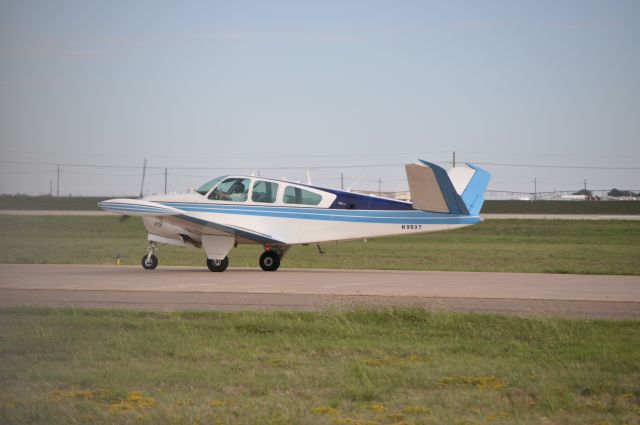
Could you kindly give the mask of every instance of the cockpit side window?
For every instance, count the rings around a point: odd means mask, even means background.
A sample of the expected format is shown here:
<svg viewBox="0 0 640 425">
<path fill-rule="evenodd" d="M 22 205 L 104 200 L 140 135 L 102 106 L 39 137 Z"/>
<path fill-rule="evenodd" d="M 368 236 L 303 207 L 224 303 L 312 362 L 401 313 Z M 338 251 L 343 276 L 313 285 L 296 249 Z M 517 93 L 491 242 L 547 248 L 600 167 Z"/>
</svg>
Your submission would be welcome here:
<svg viewBox="0 0 640 425">
<path fill-rule="evenodd" d="M 204 184 L 200 187 L 196 191 L 202 195 L 206 195 L 211 189 L 213 187 L 224 178 L 227 176 L 223 176 L 216 178 Z"/>
<path fill-rule="evenodd" d="M 322 201 L 322 196 L 313 192 L 299 188 L 291 186 L 286 186 L 284 194 L 283 202 L 289 204 L 317 205 Z"/>
<path fill-rule="evenodd" d="M 221 183 L 213 190 L 209 196 L 209 199 L 214 200 L 223 200 L 235 202 L 244 202 L 247 200 L 247 196 L 250 184 L 250 179 L 238 178 L 228 178 Z"/>
<path fill-rule="evenodd" d="M 276 183 L 259 180 L 253 184 L 252 199 L 253 202 L 273 203 L 276 201 L 276 197 L 278 190 L 278 184 Z"/>
</svg>

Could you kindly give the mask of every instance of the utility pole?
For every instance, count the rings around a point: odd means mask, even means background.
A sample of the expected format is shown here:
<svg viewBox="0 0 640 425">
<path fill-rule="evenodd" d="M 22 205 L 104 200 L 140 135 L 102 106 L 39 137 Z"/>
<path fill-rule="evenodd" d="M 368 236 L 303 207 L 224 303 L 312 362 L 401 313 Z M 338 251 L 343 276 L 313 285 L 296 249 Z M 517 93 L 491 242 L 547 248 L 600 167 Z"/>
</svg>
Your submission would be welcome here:
<svg viewBox="0 0 640 425">
<path fill-rule="evenodd" d="M 341 173 L 341 190 L 344 190 L 344 175 L 345 174 Z"/>
<path fill-rule="evenodd" d="M 378 196 L 381 196 L 381 185 L 382 181 L 380 177 L 378 181 L 379 188 L 378 192 Z"/>
<path fill-rule="evenodd" d="M 456 166 L 456 153 L 455 151 L 453 152 L 452 167 L 454 167 Z"/>
<path fill-rule="evenodd" d="M 57 186 L 56 193 L 56 197 L 59 197 L 60 181 L 60 166 L 58 163 L 57 168 L 57 183 L 56 188 Z"/>
<path fill-rule="evenodd" d="M 538 178 L 534 177 L 534 201 L 537 200 L 537 179 Z"/>
<path fill-rule="evenodd" d="M 167 194 L 167 169 L 165 166 L 164 175 L 164 193 Z"/>
<path fill-rule="evenodd" d="M 587 188 L 587 181 L 588 180 L 584 179 L 584 189 L 586 192 Z"/>
<path fill-rule="evenodd" d="M 53 187 L 53 183 L 51 179 L 50 182 L 50 189 L 49 196 L 51 197 L 53 193 L 52 189 Z"/>
</svg>

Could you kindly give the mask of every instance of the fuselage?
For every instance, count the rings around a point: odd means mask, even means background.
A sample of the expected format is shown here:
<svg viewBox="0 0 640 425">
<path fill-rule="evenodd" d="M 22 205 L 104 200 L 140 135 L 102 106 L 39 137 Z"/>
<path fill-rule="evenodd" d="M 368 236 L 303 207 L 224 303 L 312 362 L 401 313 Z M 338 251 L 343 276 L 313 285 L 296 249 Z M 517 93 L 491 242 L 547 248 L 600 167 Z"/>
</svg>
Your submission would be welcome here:
<svg viewBox="0 0 640 425">
<path fill-rule="evenodd" d="M 238 244 L 261 244 L 265 249 L 259 259 L 259 266 L 266 271 L 276 271 L 291 245 L 296 245 L 448 230 L 476 224 L 482 221 L 479 215 L 490 174 L 468 163 L 465 169 L 454 168 L 449 173 L 435 164 L 420 160 L 420 163 L 405 165 L 413 202 L 407 202 L 281 180 L 252 176 L 223 176 L 209 181 L 196 190 L 185 194 L 155 195 L 139 199 L 114 199 L 98 203 L 101 208 L 118 214 L 142 217 L 150 243 L 147 254 L 141 259 L 144 269 L 155 269 L 159 261 L 154 254 L 158 243 L 162 243 L 201 248 L 206 252 L 208 269 L 217 273 L 226 270 L 229 262 L 227 254 Z"/>
<path fill-rule="evenodd" d="M 181 240 L 186 230 L 189 237 L 197 241 L 200 234 L 209 234 L 213 229 L 207 223 L 215 223 L 237 229 L 247 229 L 251 234 L 252 238 L 237 237 L 239 243 L 265 243 L 271 240 L 290 245 L 377 237 L 448 230 L 475 224 L 482 220 L 479 216 L 443 214 L 412 209 L 411 203 L 362 194 L 258 177 L 236 176 L 225 176 L 220 182 L 230 179 L 240 179 L 248 185 L 244 200 L 222 199 L 214 195 L 217 185 L 187 194 L 161 195 L 147 196 L 144 200 L 181 210 L 184 214 L 161 217 L 145 217 L 144 222 L 149 234 L 167 238 Z M 272 193 L 266 199 L 260 189 L 267 185 L 271 185 Z M 264 235 L 264 241 L 259 241 L 253 234 Z"/>
</svg>

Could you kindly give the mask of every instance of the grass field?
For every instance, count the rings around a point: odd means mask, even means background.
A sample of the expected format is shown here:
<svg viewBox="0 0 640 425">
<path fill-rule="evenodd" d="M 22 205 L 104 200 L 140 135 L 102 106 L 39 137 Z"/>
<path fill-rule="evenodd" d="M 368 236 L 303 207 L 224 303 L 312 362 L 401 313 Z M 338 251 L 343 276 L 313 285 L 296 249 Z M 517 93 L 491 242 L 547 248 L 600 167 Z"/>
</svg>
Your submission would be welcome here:
<svg viewBox="0 0 640 425">
<path fill-rule="evenodd" d="M 485 201 L 482 213 L 556 214 L 640 214 L 640 201 L 610 201 L 606 202 L 566 201 Z M 6 209 L 11 210 L 99 210 L 96 203 L 108 198 L 100 197 L 62 197 L 58 198 L 47 196 L 16 196 L 0 195 L 0 210 Z"/>
<path fill-rule="evenodd" d="M 320 255 L 315 246 L 297 246 L 292 248 L 283 262 L 283 267 L 483 271 L 639 275 L 640 271 L 640 222 L 632 221 L 495 220 L 449 232 L 376 239 L 371 239 L 367 243 L 360 241 L 322 244 L 325 254 Z M 139 219 L 133 218 L 120 224 L 117 217 L 52 217 L 0 216 L 0 263 L 58 263 L 113 264 L 118 254 L 123 264 L 138 264 L 146 248 L 146 231 Z M 163 245 L 158 252 L 160 265 L 195 265 L 204 267 L 204 251 Z M 241 245 L 230 253 L 230 266 L 256 267 L 262 247 Z"/>
<path fill-rule="evenodd" d="M 550 319 L 527 319 L 458 314 L 436 314 L 418 310 L 366 310 L 346 312 L 299 313 L 140 313 L 90 310 L 0 309 L 0 424 L 370 424 L 640 424 L 640 326 L 635 322 L 570 321 Z"/>
</svg>

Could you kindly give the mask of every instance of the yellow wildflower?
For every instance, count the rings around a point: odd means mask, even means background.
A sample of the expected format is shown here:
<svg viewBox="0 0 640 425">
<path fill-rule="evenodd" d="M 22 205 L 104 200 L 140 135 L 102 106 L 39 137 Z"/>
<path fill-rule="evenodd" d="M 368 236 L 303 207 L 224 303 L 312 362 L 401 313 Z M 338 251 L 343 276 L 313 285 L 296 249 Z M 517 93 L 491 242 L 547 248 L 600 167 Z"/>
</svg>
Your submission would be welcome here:
<svg viewBox="0 0 640 425">
<path fill-rule="evenodd" d="M 379 413 L 384 413 L 385 409 L 384 405 L 377 403 L 373 402 L 375 403 L 372 403 L 369 409 L 374 412 Z"/>
<path fill-rule="evenodd" d="M 154 398 L 145 396 L 142 392 L 137 391 L 129 392 L 126 398 L 110 405 L 109 410 L 110 413 L 118 413 L 132 410 L 137 409 L 141 409 L 150 408 L 156 405 L 156 401 Z"/>
<path fill-rule="evenodd" d="M 413 405 L 411 406 L 406 406 L 403 410 L 404 413 L 411 414 L 431 414 L 431 410 L 430 409 L 420 405 Z"/>
<path fill-rule="evenodd" d="M 335 408 L 327 406 L 321 406 L 313 409 L 312 410 L 312 414 L 317 415 L 331 415 L 338 414 L 338 412 Z"/>
</svg>

